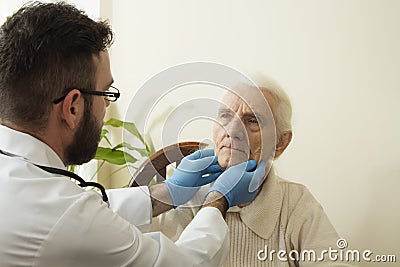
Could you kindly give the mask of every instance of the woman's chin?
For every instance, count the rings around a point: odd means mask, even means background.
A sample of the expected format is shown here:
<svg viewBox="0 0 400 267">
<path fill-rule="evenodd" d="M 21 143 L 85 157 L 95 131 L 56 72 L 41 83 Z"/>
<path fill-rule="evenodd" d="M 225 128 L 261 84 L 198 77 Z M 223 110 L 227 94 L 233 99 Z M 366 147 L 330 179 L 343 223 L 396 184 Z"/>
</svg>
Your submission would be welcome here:
<svg viewBox="0 0 400 267">
<path fill-rule="evenodd" d="M 218 163 L 222 170 L 224 170 L 232 166 L 239 164 L 248 160 L 249 159 L 243 156 L 234 156 L 232 157 L 218 157 Z"/>
</svg>

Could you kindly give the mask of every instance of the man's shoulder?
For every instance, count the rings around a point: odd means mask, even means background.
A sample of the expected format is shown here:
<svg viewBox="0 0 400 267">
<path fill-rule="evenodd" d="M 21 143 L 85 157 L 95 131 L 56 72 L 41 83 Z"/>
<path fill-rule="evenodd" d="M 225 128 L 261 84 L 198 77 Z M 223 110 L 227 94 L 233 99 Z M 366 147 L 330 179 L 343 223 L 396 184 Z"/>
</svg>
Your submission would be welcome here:
<svg viewBox="0 0 400 267">
<path fill-rule="evenodd" d="M 0 205 L 0 210 L 6 212 L 16 212 L 22 219 L 30 216 L 33 224 L 36 219 L 37 223 L 45 224 L 51 227 L 52 223 L 57 221 L 70 209 L 79 208 L 79 203 L 96 200 L 97 192 L 86 191 L 67 177 L 51 174 L 42 170 L 28 162 L 6 158 L 5 161 L 10 160 L 10 165 L 1 166 L 0 169 L 3 173 L 1 182 L 0 193 L 6 198 L 15 200 Z M 23 194 L 23 197 L 16 197 L 15 192 L 19 195 Z M 36 216 L 40 213 L 43 216 Z"/>
</svg>

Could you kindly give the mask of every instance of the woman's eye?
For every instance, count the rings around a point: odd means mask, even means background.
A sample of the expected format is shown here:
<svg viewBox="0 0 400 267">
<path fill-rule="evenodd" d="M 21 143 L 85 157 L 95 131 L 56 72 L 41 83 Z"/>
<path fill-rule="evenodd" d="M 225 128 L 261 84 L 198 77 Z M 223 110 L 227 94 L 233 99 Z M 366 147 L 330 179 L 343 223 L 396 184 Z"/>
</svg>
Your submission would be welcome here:
<svg viewBox="0 0 400 267">
<path fill-rule="evenodd" d="M 254 124 L 258 124 L 258 123 L 257 119 L 253 118 L 254 119 L 249 119 L 249 123 Z"/>
<path fill-rule="evenodd" d="M 222 113 L 224 114 L 220 114 L 220 118 L 224 119 L 228 119 L 232 116 L 231 115 L 227 113 Z"/>
</svg>

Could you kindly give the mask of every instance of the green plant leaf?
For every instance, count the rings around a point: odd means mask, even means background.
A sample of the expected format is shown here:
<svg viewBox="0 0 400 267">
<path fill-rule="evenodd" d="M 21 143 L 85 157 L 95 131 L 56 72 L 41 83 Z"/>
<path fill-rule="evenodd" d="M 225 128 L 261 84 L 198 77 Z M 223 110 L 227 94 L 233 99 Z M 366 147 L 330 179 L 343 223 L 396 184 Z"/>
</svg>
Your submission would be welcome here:
<svg viewBox="0 0 400 267">
<path fill-rule="evenodd" d="M 108 130 L 103 128 L 101 132 L 101 138 L 105 137 L 109 132 Z"/>
<path fill-rule="evenodd" d="M 155 176 L 153 179 L 152 178 L 148 184 L 148 186 L 151 186 L 156 184 L 157 182 Z"/>
<path fill-rule="evenodd" d="M 111 118 L 105 122 L 104 121 L 104 125 L 108 125 L 114 127 L 122 127 L 123 125 L 123 121 L 113 118 Z"/>
<path fill-rule="evenodd" d="M 153 155 L 155 152 L 155 150 L 153 142 L 151 137 L 150 134 L 146 134 L 145 141 L 146 139 L 146 148 L 148 155 L 149 156 Z"/>
<path fill-rule="evenodd" d="M 101 134 L 101 139 L 99 140 L 105 139 L 108 145 L 104 145 L 108 147 L 98 147 L 96 154 L 94 159 L 102 162 L 98 167 L 96 172 L 93 176 L 97 174 L 99 169 L 103 166 L 104 162 L 115 165 L 121 165 L 113 174 L 122 170 L 129 166 L 134 169 L 139 169 L 133 164 L 138 162 L 138 158 L 147 157 L 155 153 L 154 146 L 150 136 L 148 135 L 144 138 L 140 133 L 137 128 L 135 124 L 131 122 L 125 122 L 115 118 L 111 118 L 105 122 L 104 122 Z M 108 127 L 121 128 L 127 131 L 140 141 L 144 145 L 143 149 L 140 144 L 136 147 L 126 142 L 121 143 L 116 145 L 111 142 L 109 138 L 110 134 L 113 131 Z M 135 151 L 139 154 L 134 153 L 133 156 L 130 151 Z"/>
<path fill-rule="evenodd" d="M 139 152 L 139 153 L 142 157 L 146 157 L 148 155 L 146 149 L 142 148 L 140 148 L 134 147 L 129 144 L 125 142 L 121 143 L 114 147 L 113 149 L 116 150 L 123 147 L 130 149 L 128 150 L 133 150 Z"/>
<path fill-rule="evenodd" d="M 135 136 L 145 145 L 146 145 L 144 140 L 142 136 L 139 132 L 135 124 L 131 122 L 124 122 L 120 120 L 113 118 L 110 119 L 104 123 L 104 125 L 108 125 L 114 127 L 122 127 Z"/>
<path fill-rule="evenodd" d="M 75 173 L 75 172 L 77 165 L 69 165 L 67 169 L 69 171 Z"/>
<path fill-rule="evenodd" d="M 102 147 L 98 147 L 96 154 L 94 159 L 99 160 L 103 160 L 113 164 L 120 165 L 126 164 L 127 162 L 134 163 L 138 160 L 130 154 L 126 152 L 109 148 Z"/>
<path fill-rule="evenodd" d="M 102 140 L 104 138 L 111 147 L 112 145 L 110 141 L 107 136 L 107 135 L 109 132 L 108 130 L 103 128 L 101 134 L 100 140 Z"/>
</svg>

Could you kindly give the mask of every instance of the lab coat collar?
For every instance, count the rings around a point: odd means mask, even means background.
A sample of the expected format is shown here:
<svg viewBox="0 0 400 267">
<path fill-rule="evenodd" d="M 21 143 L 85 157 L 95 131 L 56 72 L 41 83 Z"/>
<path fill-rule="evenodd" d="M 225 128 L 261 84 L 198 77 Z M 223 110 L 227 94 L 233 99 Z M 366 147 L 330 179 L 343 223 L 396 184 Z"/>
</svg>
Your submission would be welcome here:
<svg viewBox="0 0 400 267">
<path fill-rule="evenodd" d="M 7 127 L 3 125 L 0 125 L 0 149 L 6 152 L 20 156 L 35 164 L 48 166 L 57 168 L 66 169 L 66 168 L 62 161 L 55 151 L 51 149 L 48 145 L 36 138 L 28 134 L 17 131 Z"/>
<path fill-rule="evenodd" d="M 236 207 L 229 208 L 228 212 L 239 212 L 242 222 L 255 233 L 264 239 L 269 239 L 273 232 L 277 224 L 281 211 L 283 199 L 283 194 L 282 189 L 279 185 L 279 178 L 276 176 L 273 168 L 271 168 L 266 180 L 258 196 L 247 206 L 242 208 Z"/>
</svg>

